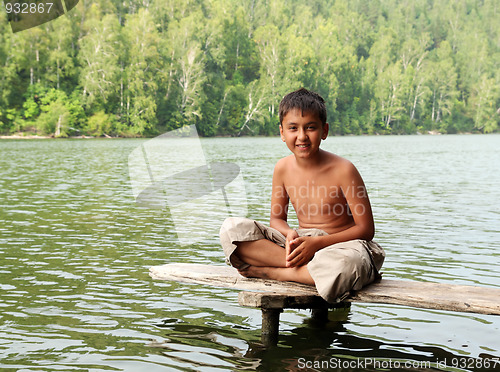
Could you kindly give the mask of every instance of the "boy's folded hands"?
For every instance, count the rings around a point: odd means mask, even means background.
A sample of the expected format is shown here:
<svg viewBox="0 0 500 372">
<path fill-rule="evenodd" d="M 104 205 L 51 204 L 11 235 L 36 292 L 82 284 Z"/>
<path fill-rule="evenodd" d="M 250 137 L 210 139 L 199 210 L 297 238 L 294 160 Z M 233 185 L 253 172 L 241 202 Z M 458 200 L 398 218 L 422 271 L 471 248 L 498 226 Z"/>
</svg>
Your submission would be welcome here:
<svg viewBox="0 0 500 372">
<path fill-rule="evenodd" d="M 312 237 L 308 236 L 298 237 L 297 233 L 297 237 L 289 241 L 287 235 L 286 248 L 286 267 L 295 267 L 307 264 L 311 260 L 314 255 L 321 247 L 318 237 Z"/>
</svg>

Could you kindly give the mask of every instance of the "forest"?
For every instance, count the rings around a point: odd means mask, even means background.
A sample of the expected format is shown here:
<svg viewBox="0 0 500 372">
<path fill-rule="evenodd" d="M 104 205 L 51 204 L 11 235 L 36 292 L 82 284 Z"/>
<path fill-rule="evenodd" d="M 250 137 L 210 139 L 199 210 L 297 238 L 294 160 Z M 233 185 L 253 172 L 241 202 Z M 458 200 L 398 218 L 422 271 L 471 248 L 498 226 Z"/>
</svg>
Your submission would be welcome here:
<svg viewBox="0 0 500 372">
<path fill-rule="evenodd" d="M 500 131 L 500 2 L 494 0 L 237 0 L 80 0 L 77 6 L 65 15 L 43 25 L 14 33 L 5 12 L 0 11 L 0 134 L 29 134 L 59 137 L 76 136 L 149 137 L 195 123 L 200 136 L 274 135 L 278 133 L 278 104 L 285 94 L 302 86 L 316 91 L 326 99 L 331 133 L 336 135 L 442 133 L 488 133 Z"/>
</svg>

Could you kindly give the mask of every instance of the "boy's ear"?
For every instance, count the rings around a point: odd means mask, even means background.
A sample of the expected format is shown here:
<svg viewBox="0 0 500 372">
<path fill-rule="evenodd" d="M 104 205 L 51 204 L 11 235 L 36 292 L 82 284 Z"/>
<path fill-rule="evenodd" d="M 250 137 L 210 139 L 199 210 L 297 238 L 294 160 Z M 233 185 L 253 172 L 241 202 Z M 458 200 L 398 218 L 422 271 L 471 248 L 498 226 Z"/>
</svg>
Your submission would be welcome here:
<svg viewBox="0 0 500 372">
<path fill-rule="evenodd" d="M 283 142 L 285 142 L 285 138 L 283 132 L 283 127 L 281 123 L 280 123 L 279 127 L 280 131 L 280 135 Z"/>
<path fill-rule="evenodd" d="M 327 138 L 329 130 L 329 125 L 328 123 L 324 123 L 323 127 L 322 128 L 322 140 L 325 140 Z"/>
</svg>

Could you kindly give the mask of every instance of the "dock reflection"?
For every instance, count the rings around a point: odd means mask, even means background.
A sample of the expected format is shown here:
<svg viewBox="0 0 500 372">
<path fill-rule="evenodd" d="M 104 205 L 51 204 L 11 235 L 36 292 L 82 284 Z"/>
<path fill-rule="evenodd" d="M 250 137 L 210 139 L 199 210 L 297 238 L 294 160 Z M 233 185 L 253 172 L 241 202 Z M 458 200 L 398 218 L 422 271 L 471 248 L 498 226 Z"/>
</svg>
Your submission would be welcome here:
<svg viewBox="0 0 500 372">
<path fill-rule="evenodd" d="M 260 330 L 248 329 L 244 326 L 224 327 L 218 329 L 204 325 L 195 325 L 171 319 L 160 326 L 166 329 L 165 336 L 169 338 L 163 343 L 148 346 L 161 348 L 161 353 L 170 359 L 174 359 L 181 364 L 207 366 L 207 356 L 213 359 L 214 366 L 222 366 L 232 364 L 232 370 L 283 371 L 313 371 L 332 370 L 343 371 L 374 370 L 394 371 L 398 370 L 413 371 L 466 370 L 482 371 L 493 370 L 484 367 L 484 361 L 498 360 L 498 356 L 483 353 L 476 358 L 461 355 L 437 346 L 405 343 L 372 338 L 356 334 L 346 328 L 349 321 L 350 307 L 330 310 L 327 322 L 318 322 L 306 317 L 301 325 L 286 332 L 280 333 L 279 344 L 274 347 L 266 348 L 260 342 Z"/>
</svg>

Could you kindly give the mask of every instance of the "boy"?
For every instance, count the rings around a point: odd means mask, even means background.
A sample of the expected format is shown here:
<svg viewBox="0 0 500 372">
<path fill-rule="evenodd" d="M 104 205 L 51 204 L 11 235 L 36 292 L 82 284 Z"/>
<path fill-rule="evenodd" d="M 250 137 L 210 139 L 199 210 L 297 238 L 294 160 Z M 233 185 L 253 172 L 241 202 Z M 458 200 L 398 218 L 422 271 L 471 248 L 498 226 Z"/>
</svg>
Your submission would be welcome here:
<svg viewBox="0 0 500 372">
<path fill-rule="evenodd" d="M 220 230 L 221 243 L 228 263 L 236 267 L 242 276 L 298 282 L 316 286 L 319 294 L 327 301 L 334 302 L 341 300 L 352 290 L 358 290 L 379 277 L 379 272 L 385 257 L 384 250 L 376 243 L 371 241 L 374 235 L 374 223 L 370 203 L 362 178 L 352 163 L 341 157 L 320 149 L 320 143 L 329 135 L 324 98 L 303 88 L 285 96 L 279 105 L 280 129 L 281 138 L 293 154 L 278 161 L 273 173 L 270 227 L 246 218 L 227 218 Z M 289 202 L 294 206 L 299 224 L 299 229 L 291 229 L 287 222 L 287 211 Z"/>
</svg>

